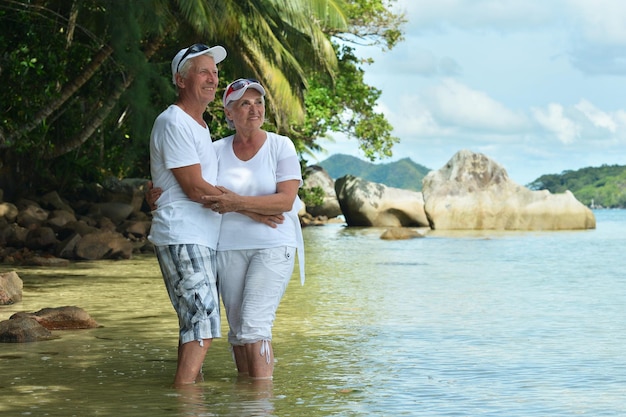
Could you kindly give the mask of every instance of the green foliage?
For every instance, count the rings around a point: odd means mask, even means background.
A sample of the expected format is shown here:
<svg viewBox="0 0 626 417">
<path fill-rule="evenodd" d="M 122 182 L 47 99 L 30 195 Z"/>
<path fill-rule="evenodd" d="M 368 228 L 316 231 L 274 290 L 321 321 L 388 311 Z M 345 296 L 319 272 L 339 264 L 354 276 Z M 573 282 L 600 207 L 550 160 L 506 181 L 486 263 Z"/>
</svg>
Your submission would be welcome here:
<svg viewBox="0 0 626 417">
<path fill-rule="evenodd" d="M 359 38 L 359 43 L 373 46 L 378 45 L 382 45 L 384 50 L 390 50 L 399 42 L 403 40 L 403 34 L 400 28 L 407 22 L 403 14 L 397 14 L 392 12 L 392 7 L 396 0 L 352 0 L 347 2 L 347 12 L 350 23 L 347 33 L 335 33 L 337 37 L 345 41 L 354 41 L 353 37 Z M 347 34 L 351 36 L 344 36 Z"/>
<path fill-rule="evenodd" d="M 331 178 L 336 179 L 349 174 L 355 176 L 362 178 L 368 181 L 379 183 L 392 187 L 417 191 L 421 191 L 422 181 L 425 175 L 427 175 L 430 169 L 415 163 L 409 158 L 404 158 L 394 162 L 382 164 L 374 164 L 349 155 L 338 154 L 332 156 L 318 164 L 327 171 Z"/>
<path fill-rule="evenodd" d="M 67 193 L 83 182 L 97 182 L 106 177 L 149 177 L 149 136 L 154 117 L 175 99 L 175 91 L 170 81 L 170 59 L 181 46 L 199 42 L 224 44 L 230 56 L 220 67 L 222 82 L 245 76 L 262 79 L 268 92 L 268 121 L 266 129 L 291 136 L 301 154 L 320 148 L 318 140 L 330 132 L 341 132 L 355 138 L 366 157 L 388 156 L 397 139 L 390 136 L 391 127 L 382 114 L 372 111 L 381 92 L 364 84 L 362 70 L 349 47 L 339 52 L 330 40 L 343 34 L 359 37 L 389 48 L 401 39 L 401 18 L 388 11 L 393 0 L 295 0 L 284 2 L 269 0 L 137 0 L 120 4 L 118 0 L 14 0 L 0 3 L 0 80 L 3 86 L 0 91 L 0 186 L 7 195 L 25 190 L 35 193 L 52 189 Z M 215 138 L 229 135 L 218 98 L 211 106 L 205 117 Z M 307 104 L 307 118 L 291 125 Z"/>
<path fill-rule="evenodd" d="M 392 146 L 400 140 L 391 135 L 392 127 L 383 114 L 373 111 L 382 91 L 364 83 L 364 71 L 359 66 L 359 61 L 351 47 L 335 45 L 339 59 L 339 66 L 336 76 L 332 79 L 328 74 L 314 73 L 309 77 L 309 87 L 305 94 L 306 119 L 302 124 L 292 126 L 293 133 L 291 137 L 300 149 L 307 148 L 314 150 L 320 149 L 318 139 L 326 137 L 330 132 L 341 133 L 358 141 L 358 145 L 365 157 L 371 160 L 392 156 Z"/>
<path fill-rule="evenodd" d="M 317 186 L 309 188 L 299 188 L 298 194 L 303 203 L 308 207 L 313 207 L 321 205 L 324 201 L 325 193 L 322 187 Z"/>
<path fill-rule="evenodd" d="M 5 132 L 17 130 L 33 116 L 33 112 L 45 105 L 50 99 L 59 96 L 59 85 L 67 80 L 66 69 L 68 57 L 63 37 L 58 35 L 59 29 L 57 22 L 44 18 L 33 20 L 29 13 L 10 10 L 0 10 L 3 29 L 0 38 L 0 50 L 5 51 L 1 56 L 2 92 L 0 129 Z M 8 144 L 13 146 L 16 153 L 30 153 L 37 150 L 37 141 L 29 137 L 22 140 L 15 140 Z M 39 127 L 39 135 L 46 135 L 49 125 Z M 40 39 L 47 39 L 42 45 Z"/>
<path fill-rule="evenodd" d="M 553 174 L 543 175 L 528 185 L 530 189 L 537 190 L 546 189 L 553 193 L 561 193 L 569 190 L 585 205 L 610 208 L 626 208 L 626 166 L 612 165 L 603 165 L 599 167 L 589 167 L 574 171 L 565 171 L 560 174 Z"/>
</svg>

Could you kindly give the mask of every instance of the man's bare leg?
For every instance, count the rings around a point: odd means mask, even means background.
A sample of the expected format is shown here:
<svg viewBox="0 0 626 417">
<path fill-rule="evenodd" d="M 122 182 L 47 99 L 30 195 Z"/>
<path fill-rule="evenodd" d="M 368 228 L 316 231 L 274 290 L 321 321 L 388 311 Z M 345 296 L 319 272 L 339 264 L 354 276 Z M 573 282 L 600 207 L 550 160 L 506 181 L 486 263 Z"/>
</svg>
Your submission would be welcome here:
<svg viewBox="0 0 626 417">
<path fill-rule="evenodd" d="M 199 341 L 193 341 L 180 345 L 178 349 L 178 361 L 177 368 L 174 380 L 174 386 L 177 387 L 195 383 L 201 375 L 202 364 L 213 339 L 203 339 L 203 346 L 201 346 Z"/>
</svg>

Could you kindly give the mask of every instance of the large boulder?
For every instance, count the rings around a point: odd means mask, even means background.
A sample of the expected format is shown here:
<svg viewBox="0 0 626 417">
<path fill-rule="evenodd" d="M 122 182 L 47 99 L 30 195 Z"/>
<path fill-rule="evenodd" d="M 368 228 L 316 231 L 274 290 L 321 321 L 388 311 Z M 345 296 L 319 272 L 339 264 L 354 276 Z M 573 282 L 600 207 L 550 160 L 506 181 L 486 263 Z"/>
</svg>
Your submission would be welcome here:
<svg viewBox="0 0 626 417">
<path fill-rule="evenodd" d="M 432 171 L 424 178 L 422 190 L 426 210 L 432 230 L 566 230 L 595 228 L 595 218 L 592 211 L 577 200 L 571 192 L 552 194 L 547 190 L 533 191 L 510 180 L 505 169 L 484 155 L 465 150 L 456 153 L 445 166 L 436 171 Z"/>
<path fill-rule="evenodd" d="M 340 206 L 336 194 L 334 181 L 327 172 L 321 166 L 313 165 L 306 168 L 304 175 L 304 180 L 303 189 L 311 189 L 318 186 L 323 192 L 323 202 L 319 205 L 306 207 L 306 212 L 310 214 L 314 217 L 319 217 L 323 216 L 327 218 L 332 218 L 337 217 L 342 214 Z"/>
<path fill-rule="evenodd" d="M 377 183 L 370 182 L 351 175 L 347 175 L 335 180 L 335 188 L 340 206 L 348 226 L 399 227 L 419 227 L 428 226 L 428 221 L 424 209 L 424 202 L 422 194 L 418 192 L 390 187 Z"/>
</svg>

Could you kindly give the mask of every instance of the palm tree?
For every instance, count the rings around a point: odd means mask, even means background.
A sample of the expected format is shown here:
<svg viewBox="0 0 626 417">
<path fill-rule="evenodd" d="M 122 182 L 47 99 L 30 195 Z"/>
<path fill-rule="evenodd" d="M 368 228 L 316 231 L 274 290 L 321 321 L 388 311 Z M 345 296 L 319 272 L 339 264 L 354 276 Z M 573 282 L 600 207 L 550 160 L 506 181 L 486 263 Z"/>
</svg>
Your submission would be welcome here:
<svg viewBox="0 0 626 417">
<path fill-rule="evenodd" d="M 307 85 L 307 77 L 311 70 L 327 72 L 331 76 L 337 67 L 337 58 L 330 39 L 326 34 L 330 26 L 336 31 L 345 30 L 348 24 L 340 0 L 227 0 L 213 0 L 204 3 L 205 9 L 193 11 L 190 6 L 193 1 L 180 1 L 180 9 L 187 12 L 184 17 L 191 22 L 201 12 L 209 25 L 203 27 L 195 25 L 195 31 L 226 46 L 230 57 L 222 65 L 233 78 L 244 76 L 259 79 L 266 87 L 270 105 L 270 112 L 278 129 L 286 131 L 291 121 L 302 120 L 304 113 L 303 93 Z"/>
</svg>

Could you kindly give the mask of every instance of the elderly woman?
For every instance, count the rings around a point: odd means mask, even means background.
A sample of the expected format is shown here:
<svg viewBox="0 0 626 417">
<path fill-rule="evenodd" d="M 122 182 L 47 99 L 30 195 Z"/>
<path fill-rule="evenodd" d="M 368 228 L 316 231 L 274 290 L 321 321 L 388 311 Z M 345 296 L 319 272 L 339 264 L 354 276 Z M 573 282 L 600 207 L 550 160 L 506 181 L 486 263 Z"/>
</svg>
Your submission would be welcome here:
<svg viewBox="0 0 626 417">
<path fill-rule="evenodd" d="M 272 328 L 278 306 L 293 272 L 294 262 L 297 247 L 302 283 L 304 279 L 302 234 L 297 213 L 301 205 L 297 192 L 302 183 L 300 163 L 294 146 L 290 139 L 261 129 L 265 119 L 265 90 L 258 81 L 250 79 L 238 79 L 227 86 L 223 98 L 225 116 L 229 125 L 236 133 L 214 143 L 218 158 L 218 187 L 224 194 L 204 196 L 205 206 L 223 214 L 217 250 L 217 264 L 219 288 L 230 328 L 228 338 L 233 350 L 236 365 L 239 372 L 254 378 L 271 378 L 273 374 Z M 272 227 L 254 220 L 254 215 L 281 215 L 285 216 Z"/>
</svg>

